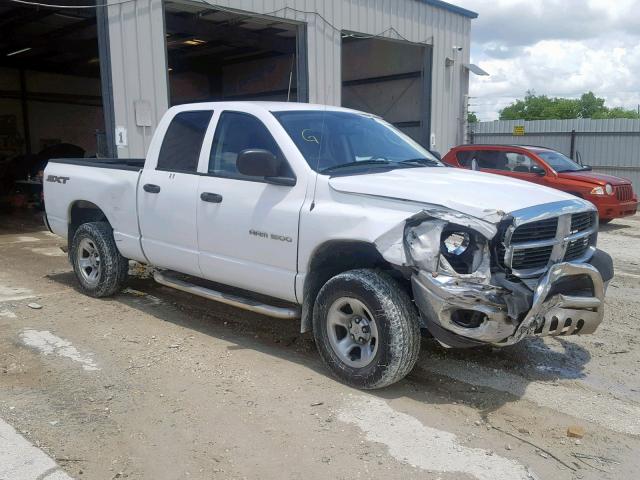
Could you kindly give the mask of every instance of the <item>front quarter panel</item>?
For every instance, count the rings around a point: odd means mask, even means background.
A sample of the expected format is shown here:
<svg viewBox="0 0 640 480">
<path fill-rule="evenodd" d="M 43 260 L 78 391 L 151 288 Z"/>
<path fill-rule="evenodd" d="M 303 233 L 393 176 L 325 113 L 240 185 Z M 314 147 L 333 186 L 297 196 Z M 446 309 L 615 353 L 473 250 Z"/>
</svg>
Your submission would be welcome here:
<svg viewBox="0 0 640 480">
<path fill-rule="evenodd" d="M 423 206 L 417 203 L 410 202 L 394 201 L 338 192 L 330 189 L 326 182 L 326 178 L 319 177 L 316 198 L 313 208 L 303 209 L 300 220 L 300 241 L 298 267 L 299 272 L 306 273 L 310 259 L 317 248 L 327 242 L 337 240 L 361 241 L 373 244 L 377 238 L 410 216 L 422 210 Z"/>
<path fill-rule="evenodd" d="M 319 247 L 328 242 L 338 240 L 358 241 L 373 244 L 377 238 L 412 215 L 421 211 L 425 206 L 414 202 L 407 202 L 343 193 L 331 189 L 328 183 L 328 177 L 318 175 L 315 199 L 311 205 L 305 205 L 300 216 L 298 271 L 303 275 L 307 273 L 310 261 L 314 253 Z"/>
</svg>

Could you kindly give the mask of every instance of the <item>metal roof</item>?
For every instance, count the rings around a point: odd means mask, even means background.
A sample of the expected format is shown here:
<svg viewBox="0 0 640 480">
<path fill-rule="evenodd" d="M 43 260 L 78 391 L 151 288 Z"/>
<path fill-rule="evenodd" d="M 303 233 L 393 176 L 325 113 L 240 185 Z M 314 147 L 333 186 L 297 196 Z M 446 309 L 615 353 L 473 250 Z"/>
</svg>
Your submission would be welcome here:
<svg viewBox="0 0 640 480">
<path fill-rule="evenodd" d="M 472 11 L 440 0 L 418 0 L 424 3 L 450 11 L 472 19 L 478 18 L 478 13 Z"/>
</svg>

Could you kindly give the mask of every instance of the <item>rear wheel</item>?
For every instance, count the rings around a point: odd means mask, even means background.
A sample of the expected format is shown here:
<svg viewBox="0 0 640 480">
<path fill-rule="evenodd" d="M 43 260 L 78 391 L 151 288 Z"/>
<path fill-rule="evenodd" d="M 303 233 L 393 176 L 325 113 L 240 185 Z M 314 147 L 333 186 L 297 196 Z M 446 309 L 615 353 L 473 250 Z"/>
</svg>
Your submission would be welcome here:
<svg viewBox="0 0 640 480">
<path fill-rule="evenodd" d="M 417 361 L 420 347 L 420 331 L 416 310 L 409 297 L 393 278 L 384 272 L 363 269 L 345 272 L 330 279 L 319 292 L 314 309 L 314 335 L 321 357 L 334 374 L 344 382 L 358 388 L 369 389 L 381 388 L 397 382 L 409 373 Z"/>
<path fill-rule="evenodd" d="M 81 288 L 84 293 L 94 297 L 103 297 L 112 295 L 119 290 L 126 279 L 128 271 L 128 260 L 119 253 L 115 244 L 111 227 L 105 222 L 90 222 L 81 225 L 75 232 L 69 251 L 70 259 Z"/>
</svg>

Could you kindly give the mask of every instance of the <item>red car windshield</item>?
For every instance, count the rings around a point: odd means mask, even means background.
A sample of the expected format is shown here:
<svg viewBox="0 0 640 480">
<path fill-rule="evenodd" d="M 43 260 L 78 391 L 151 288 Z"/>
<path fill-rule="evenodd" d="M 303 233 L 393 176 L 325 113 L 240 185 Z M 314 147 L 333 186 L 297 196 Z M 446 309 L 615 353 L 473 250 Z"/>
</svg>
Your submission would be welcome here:
<svg viewBox="0 0 640 480">
<path fill-rule="evenodd" d="M 558 173 L 565 172 L 580 171 L 585 169 L 580 165 L 564 155 L 558 152 L 552 151 L 537 151 L 536 154 L 544 160 L 548 164 Z"/>
</svg>

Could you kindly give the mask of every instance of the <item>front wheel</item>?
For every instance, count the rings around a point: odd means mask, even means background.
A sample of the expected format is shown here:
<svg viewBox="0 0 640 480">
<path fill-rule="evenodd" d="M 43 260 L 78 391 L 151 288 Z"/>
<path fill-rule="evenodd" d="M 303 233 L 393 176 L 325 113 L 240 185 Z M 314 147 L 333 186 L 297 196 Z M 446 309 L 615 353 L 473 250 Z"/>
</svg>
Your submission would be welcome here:
<svg viewBox="0 0 640 480">
<path fill-rule="evenodd" d="M 103 297 L 112 295 L 119 290 L 126 279 L 128 271 L 128 260 L 121 255 L 116 246 L 111 227 L 105 222 L 89 222 L 79 226 L 74 235 L 69 251 L 70 259 L 81 288 L 84 293 L 94 297 Z"/>
<path fill-rule="evenodd" d="M 368 389 L 382 388 L 400 380 L 410 372 L 417 361 L 420 347 L 420 330 L 416 310 L 408 295 L 392 277 L 383 272 L 365 269 L 344 272 L 330 279 L 319 292 L 314 308 L 313 327 L 316 344 L 323 360 L 334 374 L 344 382 L 357 388 Z"/>
</svg>

